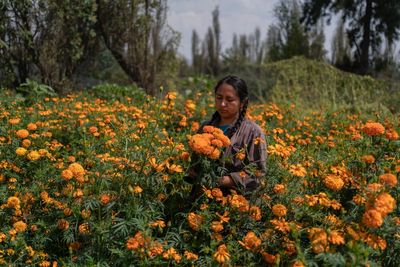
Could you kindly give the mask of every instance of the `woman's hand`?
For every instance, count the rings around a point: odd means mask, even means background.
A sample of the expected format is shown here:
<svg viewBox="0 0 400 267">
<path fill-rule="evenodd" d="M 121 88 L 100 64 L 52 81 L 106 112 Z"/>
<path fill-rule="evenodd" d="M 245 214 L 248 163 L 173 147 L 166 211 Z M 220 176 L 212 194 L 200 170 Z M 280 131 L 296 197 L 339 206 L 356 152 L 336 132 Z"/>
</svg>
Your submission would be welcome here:
<svg viewBox="0 0 400 267">
<path fill-rule="evenodd" d="M 235 188 L 235 184 L 231 177 L 226 175 L 222 177 L 221 177 L 219 181 L 218 180 L 218 185 L 223 188 Z"/>
</svg>

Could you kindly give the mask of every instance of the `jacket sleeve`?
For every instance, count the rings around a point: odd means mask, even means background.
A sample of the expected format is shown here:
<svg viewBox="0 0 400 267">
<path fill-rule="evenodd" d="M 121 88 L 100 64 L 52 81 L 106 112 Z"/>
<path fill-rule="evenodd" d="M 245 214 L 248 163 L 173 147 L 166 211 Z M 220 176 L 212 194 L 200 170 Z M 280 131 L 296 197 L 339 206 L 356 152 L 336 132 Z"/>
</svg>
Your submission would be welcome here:
<svg viewBox="0 0 400 267">
<path fill-rule="evenodd" d="M 266 172 L 266 144 L 265 135 L 260 131 L 258 131 L 254 134 L 250 134 L 247 140 L 247 144 L 245 148 L 246 152 L 246 158 L 242 161 L 233 156 L 233 161 L 235 166 L 243 166 L 245 167 L 238 171 L 230 172 L 229 174 L 236 184 L 240 186 L 240 185 L 246 190 L 254 190 L 259 186 L 260 182 L 260 178 L 264 176 Z"/>
</svg>

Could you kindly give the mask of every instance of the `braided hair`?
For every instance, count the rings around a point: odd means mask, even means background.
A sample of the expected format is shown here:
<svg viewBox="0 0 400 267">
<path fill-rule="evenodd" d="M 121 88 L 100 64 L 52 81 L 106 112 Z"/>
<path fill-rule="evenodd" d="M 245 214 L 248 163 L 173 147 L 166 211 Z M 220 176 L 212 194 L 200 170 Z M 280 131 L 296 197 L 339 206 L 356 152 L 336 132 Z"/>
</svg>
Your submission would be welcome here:
<svg viewBox="0 0 400 267">
<path fill-rule="evenodd" d="M 236 92 L 239 97 L 240 101 L 243 105 L 239 113 L 239 116 L 234 125 L 228 131 L 227 135 L 230 139 L 239 128 L 245 117 L 247 111 L 248 103 L 248 90 L 247 85 L 244 80 L 236 76 L 228 75 L 220 80 L 216 85 L 214 89 L 214 93 L 216 93 L 219 87 L 224 84 L 228 84 L 234 88 Z M 221 119 L 220 115 L 217 110 L 212 116 L 211 121 L 207 124 L 212 125 L 217 125 Z"/>
</svg>

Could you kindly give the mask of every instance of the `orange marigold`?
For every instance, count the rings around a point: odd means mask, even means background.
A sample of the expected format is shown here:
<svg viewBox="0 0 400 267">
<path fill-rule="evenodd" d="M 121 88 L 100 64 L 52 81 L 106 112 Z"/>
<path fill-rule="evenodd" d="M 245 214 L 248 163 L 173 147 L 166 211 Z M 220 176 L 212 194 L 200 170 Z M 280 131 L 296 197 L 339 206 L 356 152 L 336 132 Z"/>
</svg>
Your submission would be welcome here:
<svg viewBox="0 0 400 267">
<path fill-rule="evenodd" d="M 272 209 L 273 214 L 278 217 L 283 217 L 285 216 L 287 212 L 287 208 L 283 205 L 281 204 L 277 204 L 273 206 Z"/>
<path fill-rule="evenodd" d="M 361 129 L 363 133 L 364 133 L 369 136 L 375 136 L 382 135 L 385 131 L 385 129 L 383 125 L 377 122 L 367 122 Z"/>
<path fill-rule="evenodd" d="M 188 214 L 187 220 L 191 229 L 193 229 L 195 231 L 199 231 L 200 227 L 203 223 L 204 221 L 204 217 L 193 212 L 192 212 Z"/>
<path fill-rule="evenodd" d="M 261 211 L 261 209 L 257 206 L 251 206 L 249 211 L 250 215 L 250 217 L 254 219 L 256 221 L 260 221 L 262 216 Z"/>
<path fill-rule="evenodd" d="M 378 228 L 383 224 L 383 220 L 382 216 L 380 212 L 374 209 L 368 209 L 363 215 L 362 219 L 362 223 L 366 226 L 372 228 Z"/>
<path fill-rule="evenodd" d="M 213 232 L 220 232 L 224 229 L 223 224 L 219 221 L 214 221 L 211 223 L 211 227 L 210 227 Z"/>
<path fill-rule="evenodd" d="M 387 131 L 385 135 L 388 140 L 395 140 L 399 139 L 399 134 L 393 129 L 391 129 Z"/>
<path fill-rule="evenodd" d="M 28 159 L 32 161 L 36 161 L 37 160 L 41 157 L 38 151 L 34 150 L 33 150 L 29 152 L 27 156 Z"/>
<path fill-rule="evenodd" d="M 25 129 L 21 129 L 16 132 L 16 136 L 21 139 L 24 139 L 28 137 L 29 135 L 29 131 Z"/>
<path fill-rule="evenodd" d="M 248 211 L 249 209 L 249 204 L 247 200 L 244 196 L 235 194 L 236 195 L 232 195 L 229 199 L 229 201 L 232 207 L 237 208 L 239 211 L 244 212 Z"/>
<path fill-rule="evenodd" d="M 396 205 L 396 200 L 389 194 L 385 192 L 383 193 L 382 193 L 375 199 L 374 204 L 375 209 L 383 215 L 381 216 L 385 216 L 388 214 L 393 211 Z"/>
<path fill-rule="evenodd" d="M 225 244 L 223 244 L 218 247 L 216 252 L 213 254 L 213 258 L 219 263 L 223 264 L 224 263 L 230 259 L 230 255 Z"/>
<path fill-rule="evenodd" d="M 18 232 L 24 232 L 27 228 L 27 224 L 25 222 L 21 221 L 18 221 L 13 224 L 14 229 Z"/>
<path fill-rule="evenodd" d="M 375 162 L 375 157 L 372 155 L 366 155 L 362 156 L 362 161 L 368 164 L 371 164 Z"/>
<path fill-rule="evenodd" d="M 341 190 L 344 185 L 344 182 L 341 177 L 333 174 L 329 174 L 324 178 L 324 182 L 325 186 L 332 190 L 337 191 Z"/>
<path fill-rule="evenodd" d="M 330 230 L 328 241 L 329 239 L 329 242 L 336 245 L 340 245 L 345 244 L 345 240 L 343 234 L 336 230 L 332 230 L 331 232 Z"/>
<path fill-rule="evenodd" d="M 198 255 L 195 254 L 191 252 L 187 251 L 185 251 L 184 254 L 185 258 L 190 261 L 194 261 L 198 259 Z"/>
<path fill-rule="evenodd" d="M 27 129 L 30 131 L 35 131 L 37 129 L 37 125 L 34 123 L 30 123 L 27 125 Z"/>
<path fill-rule="evenodd" d="M 67 181 L 71 180 L 73 177 L 74 176 L 71 170 L 70 169 L 67 169 L 63 170 L 61 174 L 61 178 Z"/>
<path fill-rule="evenodd" d="M 392 187 L 396 186 L 397 182 L 397 178 L 394 174 L 388 173 L 386 173 L 379 176 L 379 180 L 380 182 L 389 186 Z"/>
<path fill-rule="evenodd" d="M 74 177 L 77 178 L 78 178 L 82 177 L 85 173 L 85 171 L 81 164 L 74 162 L 75 163 L 71 163 L 68 167 L 68 169 L 72 172 Z"/>
<path fill-rule="evenodd" d="M 261 245 L 261 241 L 254 232 L 251 231 L 246 234 L 246 235 L 243 239 L 243 241 L 239 241 L 237 242 L 248 250 L 255 250 Z"/>
<path fill-rule="evenodd" d="M 27 150 L 26 149 L 22 147 L 18 147 L 15 152 L 17 152 L 15 153 L 19 156 L 24 156 L 27 152 Z"/>
<path fill-rule="evenodd" d="M 306 169 L 300 164 L 295 164 L 297 165 L 291 165 L 289 169 L 289 172 L 293 175 L 299 177 L 305 177 L 307 173 Z"/>
</svg>

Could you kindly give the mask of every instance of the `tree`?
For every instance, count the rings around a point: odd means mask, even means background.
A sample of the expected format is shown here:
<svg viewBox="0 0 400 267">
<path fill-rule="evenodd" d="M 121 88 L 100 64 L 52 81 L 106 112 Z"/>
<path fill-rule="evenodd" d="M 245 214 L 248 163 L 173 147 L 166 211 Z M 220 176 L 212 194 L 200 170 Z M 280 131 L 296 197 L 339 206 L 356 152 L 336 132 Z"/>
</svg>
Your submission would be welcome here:
<svg viewBox="0 0 400 267">
<path fill-rule="evenodd" d="M 85 57 L 90 49 L 94 44 L 95 33 L 93 28 L 95 20 L 94 12 L 95 8 L 94 1 L 79 1 L 35 0 L 31 1 L 23 0 L 1 0 L 0 5 L 0 56 L 0 77 L 4 77 L 1 82 L 6 85 L 15 87 L 29 79 L 36 78 L 60 91 L 64 90 L 64 87 L 70 84 L 75 70 Z"/>
<path fill-rule="evenodd" d="M 332 40 L 332 54 L 331 60 L 332 64 L 339 68 L 343 70 L 350 71 L 351 69 L 351 48 L 346 34 L 344 29 L 344 25 L 343 21 L 339 21 Z"/>
<path fill-rule="evenodd" d="M 297 0 L 281 0 L 275 7 L 274 11 L 277 23 L 270 26 L 268 31 L 267 38 L 268 58 L 272 60 L 277 60 L 290 58 L 297 55 L 309 56 L 309 37 L 305 30 L 305 28 L 300 22 L 301 14 L 301 10 Z"/>
<path fill-rule="evenodd" d="M 370 60 L 379 47 L 382 40 L 382 35 L 386 37 L 390 43 L 398 39 L 400 34 L 400 1 L 396 0 L 305 0 L 303 6 L 303 16 L 302 20 L 308 25 L 315 25 L 320 18 L 325 17 L 329 24 L 332 14 L 339 14 L 346 26 L 346 30 L 351 47 L 354 49 L 355 71 L 361 74 L 365 74 L 370 71 L 371 64 Z"/>
<path fill-rule="evenodd" d="M 179 41 L 179 35 L 166 25 L 166 16 L 167 6 L 165 0 L 96 0 L 98 8 L 97 16 L 98 20 L 97 27 L 107 47 L 112 53 L 122 68 L 133 81 L 143 88 L 149 95 L 156 95 L 156 78 L 163 79 L 171 68 L 171 64 L 175 61 L 176 52 Z"/>
</svg>

